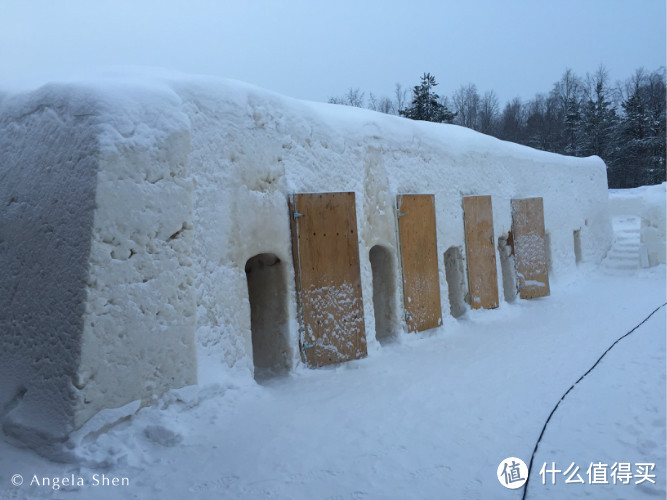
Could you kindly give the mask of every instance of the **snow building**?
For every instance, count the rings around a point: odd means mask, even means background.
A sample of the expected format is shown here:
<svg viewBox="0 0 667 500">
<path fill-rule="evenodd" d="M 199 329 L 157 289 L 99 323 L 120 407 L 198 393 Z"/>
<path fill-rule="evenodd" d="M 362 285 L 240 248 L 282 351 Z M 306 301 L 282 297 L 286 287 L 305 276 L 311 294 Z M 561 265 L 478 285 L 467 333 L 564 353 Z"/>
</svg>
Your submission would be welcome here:
<svg viewBox="0 0 667 500">
<path fill-rule="evenodd" d="M 444 327 L 471 307 L 494 307 L 519 295 L 526 298 L 548 295 L 548 274 L 555 278 L 576 270 L 579 261 L 600 262 L 611 243 L 605 163 L 598 158 L 579 159 L 533 150 L 455 126 L 418 122 L 355 108 L 299 101 L 233 81 L 183 76 L 135 76 L 49 85 L 28 93 L 3 95 L 0 104 L 0 416 L 5 432 L 29 443 L 60 441 L 99 411 L 137 400 L 148 402 L 165 391 L 236 372 L 249 377 L 290 370 L 299 363 L 316 366 L 365 356 L 383 342 L 412 331 Z M 522 265 L 518 260 L 518 245 L 528 250 Z"/>
</svg>

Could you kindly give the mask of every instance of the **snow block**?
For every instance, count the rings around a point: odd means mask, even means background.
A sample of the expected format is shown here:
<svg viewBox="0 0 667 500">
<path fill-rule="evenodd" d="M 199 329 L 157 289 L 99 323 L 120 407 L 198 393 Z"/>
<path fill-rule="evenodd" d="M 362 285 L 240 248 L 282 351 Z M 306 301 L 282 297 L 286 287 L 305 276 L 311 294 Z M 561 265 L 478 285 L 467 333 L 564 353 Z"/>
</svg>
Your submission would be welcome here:
<svg viewBox="0 0 667 500">
<path fill-rule="evenodd" d="M 0 202 L 2 209 L 0 266 L 7 271 L 0 282 L 2 349 L 0 356 L 0 405 L 3 409 L 3 429 L 28 443 L 60 441 L 103 408 L 120 406 L 135 399 L 149 400 L 168 389 L 196 382 L 196 361 L 194 353 L 195 305 L 190 255 L 192 244 L 192 182 L 188 177 L 189 131 L 181 115 L 176 119 L 168 113 L 175 103 L 163 102 L 158 113 L 161 96 L 151 88 L 149 99 L 154 108 L 138 113 L 144 99 L 140 89 L 114 89 L 111 96 L 123 91 L 124 106 L 118 106 L 103 90 L 73 86 L 49 86 L 35 93 L 4 100 L 0 117 Z"/>
<path fill-rule="evenodd" d="M 612 243 L 605 164 L 598 158 L 580 159 L 551 154 L 508 143 L 457 126 L 420 122 L 347 107 L 298 101 L 234 81 L 178 75 L 140 74 L 48 86 L 30 93 L 5 95 L 0 103 L 0 314 L 0 416 L 5 432 L 35 446 L 60 442 L 99 411 L 137 400 L 147 404 L 169 389 L 191 384 L 223 381 L 233 372 L 252 379 L 254 369 L 252 323 L 262 326 L 261 338 L 268 336 L 263 310 L 281 320 L 276 332 L 285 338 L 262 347 L 261 368 L 272 360 L 291 368 L 301 363 L 288 199 L 294 193 L 355 192 L 364 319 L 369 356 L 378 348 L 374 303 L 384 336 L 395 336 L 397 328 L 406 331 L 395 203 L 400 194 L 434 194 L 437 259 L 443 327 L 465 312 L 466 266 L 460 249 L 454 262 L 446 250 L 465 248 L 462 197 L 488 195 L 493 199 L 493 235 L 507 235 L 512 225 L 510 199 L 542 196 L 552 276 L 577 272 L 572 232 L 579 230 L 582 260 L 599 263 Z M 280 272 L 267 272 L 261 280 L 286 280 L 270 287 L 280 304 L 274 307 L 250 285 L 246 265 L 262 254 L 280 265 Z M 381 267 L 375 260 L 376 283 L 385 290 L 375 294 L 370 249 L 382 247 Z M 496 269 L 500 301 L 504 300 L 503 273 Z"/>
</svg>

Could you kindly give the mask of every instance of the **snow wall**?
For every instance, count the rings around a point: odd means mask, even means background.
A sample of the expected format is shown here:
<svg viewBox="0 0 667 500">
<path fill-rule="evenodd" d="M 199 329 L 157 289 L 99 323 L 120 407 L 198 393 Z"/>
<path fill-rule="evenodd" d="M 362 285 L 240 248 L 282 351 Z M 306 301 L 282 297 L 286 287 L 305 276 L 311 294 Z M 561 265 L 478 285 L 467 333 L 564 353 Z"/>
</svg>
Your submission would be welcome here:
<svg viewBox="0 0 667 500">
<path fill-rule="evenodd" d="M 646 248 L 649 266 L 653 266 L 666 263 L 667 255 L 666 237 L 667 229 L 667 214 L 666 193 L 667 183 L 653 186 L 644 186 L 639 188 L 610 190 L 610 212 L 613 217 L 630 216 L 639 217 L 641 221 L 640 232 L 640 241 Z"/>
<path fill-rule="evenodd" d="M 169 388 L 236 377 L 252 378 L 254 370 L 248 266 L 280 266 L 271 304 L 262 302 L 284 341 L 275 343 L 288 369 L 300 364 L 296 300 L 287 196 L 294 192 L 355 192 L 364 313 L 369 355 L 377 348 L 370 249 L 382 248 L 381 278 L 391 291 L 379 315 L 395 336 L 404 335 L 395 207 L 397 193 L 435 194 L 439 278 L 444 328 L 462 311 L 451 311 L 444 255 L 465 257 L 462 196 L 492 195 L 495 244 L 511 230 L 511 198 L 543 196 L 551 276 L 555 279 L 576 271 L 574 231 L 579 235 L 579 261 L 600 262 L 612 240 L 605 164 L 598 158 L 579 159 L 537 151 L 454 126 L 413 121 L 366 110 L 294 100 L 236 82 L 202 77 L 140 76 L 47 86 L 32 93 L 6 96 L 0 104 L 0 278 L 0 381 L 0 406 L 4 431 L 30 444 L 58 442 L 100 410 L 139 400 L 146 404 Z M 498 287 L 503 301 L 503 272 L 497 246 Z M 461 287 L 467 289 L 465 273 L 457 275 Z"/>
</svg>

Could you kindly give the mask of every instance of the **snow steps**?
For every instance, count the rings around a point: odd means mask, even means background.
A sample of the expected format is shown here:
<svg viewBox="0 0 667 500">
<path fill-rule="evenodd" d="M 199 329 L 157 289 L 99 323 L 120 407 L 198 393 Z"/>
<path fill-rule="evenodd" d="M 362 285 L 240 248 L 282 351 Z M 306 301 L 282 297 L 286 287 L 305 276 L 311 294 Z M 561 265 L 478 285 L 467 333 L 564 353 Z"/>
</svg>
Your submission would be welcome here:
<svg viewBox="0 0 667 500">
<path fill-rule="evenodd" d="M 613 221 L 613 225 L 615 236 L 610 250 L 602 262 L 601 267 L 605 273 L 615 275 L 630 274 L 640 267 L 641 263 L 641 252 L 640 229 L 641 219 L 638 217 L 616 217 Z"/>
</svg>

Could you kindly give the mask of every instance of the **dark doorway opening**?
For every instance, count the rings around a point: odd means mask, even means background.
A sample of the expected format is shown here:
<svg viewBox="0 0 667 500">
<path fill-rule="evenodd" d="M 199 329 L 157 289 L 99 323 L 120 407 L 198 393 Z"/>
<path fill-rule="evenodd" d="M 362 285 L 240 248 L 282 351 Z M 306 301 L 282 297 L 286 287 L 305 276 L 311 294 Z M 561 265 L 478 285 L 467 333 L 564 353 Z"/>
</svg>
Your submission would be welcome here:
<svg viewBox="0 0 667 500">
<path fill-rule="evenodd" d="M 515 300 L 517 293 L 517 278 L 512 245 L 510 241 L 510 234 L 505 234 L 498 238 L 498 249 L 500 257 L 504 298 L 506 302 L 511 302 Z"/>
<path fill-rule="evenodd" d="M 376 245 L 369 251 L 369 258 L 372 270 L 373 286 L 373 302 L 375 321 L 376 339 L 382 344 L 395 339 L 397 330 L 396 325 L 397 323 L 395 301 L 396 289 L 395 268 L 395 264 L 392 252 L 386 247 L 380 245 Z"/>
<path fill-rule="evenodd" d="M 284 265 L 276 255 L 271 253 L 261 253 L 247 260 L 245 267 L 251 314 L 251 324 L 254 370 L 256 380 L 260 381 L 273 376 L 283 374 L 289 370 L 290 364 L 288 337 L 288 319 L 286 279 Z"/>
<path fill-rule="evenodd" d="M 448 288 L 448 294 L 451 315 L 456 318 L 462 315 L 466 312 L 466 304 L 465 300 L 466 296 L 465 269 L 461 247 L 450 247 L 444 254 L 445 271 Z"/>
<path fill-rule="evenodd" d="M 574 247 L 575 261 L 578 265 L 582 260 L 582 254 L 580 230 L 574 230 L 573 235 L 574 243 Z"/>
</svg>

